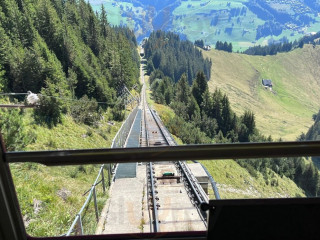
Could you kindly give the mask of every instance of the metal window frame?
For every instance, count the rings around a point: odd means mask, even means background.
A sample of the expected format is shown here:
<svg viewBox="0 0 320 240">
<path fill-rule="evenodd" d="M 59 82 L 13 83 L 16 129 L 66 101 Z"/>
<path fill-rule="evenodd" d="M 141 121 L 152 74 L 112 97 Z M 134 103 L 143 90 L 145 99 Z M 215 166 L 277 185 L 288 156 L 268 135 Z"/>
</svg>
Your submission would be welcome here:
<svg viewBox="0 0 320 240">
<path fill-rule="evenodd" d="M 205 232 L 183 232 L 165 233 L 104 235 L 88 236 L 82 236 L 39 238 L 35 238 L 27 235 L 23 222 L 12 178 L 9 167 L 9 163 L 28 162 L 33 162 L 43 164 L 47 166 L 58 166 L 88 164 L 137 162 L 191 160 L 214 160 L 231 159 L 254 158 L 285 157 L 312 156 L 320 156 L 320 141 L 290 142 L 258 143 L 247 143 L 225 144 L 177 146 L 163 147 L 135 148 L 108 149 L 70 150 L 48 151 L 20 152 L 7 152 L 1 136 L 0 159 L 0 239 L 20 240 L 33 239 L 138 239 L 148 239 L 152 238 L 163 239 L 205 239 Z M 320 197 L 318 202 L 320 205 Z"/>
</svg>

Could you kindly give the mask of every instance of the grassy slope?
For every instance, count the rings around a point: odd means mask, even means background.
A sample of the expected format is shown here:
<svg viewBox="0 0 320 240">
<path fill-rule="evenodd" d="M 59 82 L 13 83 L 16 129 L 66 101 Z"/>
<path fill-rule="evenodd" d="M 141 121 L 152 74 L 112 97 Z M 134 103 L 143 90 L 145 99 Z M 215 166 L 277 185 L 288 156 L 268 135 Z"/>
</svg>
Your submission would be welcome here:
<svg viewBox="0 0 320 240">
<path fill-rule="evenodd" d="M 249 56 L 247 55 L 213 50 L 209 51 L 203 51 L 204 56 L 211 58 L 213 63 L 209 85 L 211 92 L 217 87 L 227 94 L 230 100 L 232 108 L 241 115 L 246 109 L 251 110 L 255 113 L 258 128 L 264 135 L 271 135 L 275 139 L 280 137 L 285 140 L 295 140 L 302 132 L 306 132 L 312 123 L 312 114 L 318 112 L 320 105 L 319 99 L 320 95 L 320 74 L 318 70 L 320 63 L 320 47 L 314 48 L 307 44 L 303 49 L 297 49 L 288 53 L 281 53 L 274 56 Z M 264 89 L 261 83 L 262 78 L 272 79 L 274 93 Z"/>
<path fill-rule="evenodd" d="M 223 199 L 246 198 L 276 198 L 299 197 L 305 196 L 304 191 L 299 188 L 293 181 L 285 177 L 282 178 L 271 170 L 268 170 L 268 179 L 264 179 L 263 175 L 258 172 L 258 177 L 252 177 L 246 169 L 241 167 L 239 164 L 232 160 L 219 160 L 215 161 L 201 161 L 206 167 L 213 177 L 217 184 L 221 198 Z M 279 185 L 275 186 L 271 185 L 271 181 L 277 181 Z M 210 198 L 214 198 L 212 190 L 210 193 Z"/>
<path fill-rule="evenodd" d="M 65 116 L 62 124 L 57 125 L 57 126 L 50 129 L 44 126 L 40 126 L 32 123 L 29 126 L 35 130 L 37 137 L 36 142 L 27 146 L 27 150 L 45 150 L 68 149 L 80 149 L 101 148 L 105 148 L 110 147 L 112 142 L 113 138 L 117 132 L 121 125 L 121 123 L 117 123 L 113 126 L 108 124 L 106 120 L 101 121 L 99 128 L 92 127 L 82 124 L 78 124 L 74 122 L 70 116 Z"/>
<path fill-rule="evenodd" d="M 27 233 L 33 236 L 58 236 L 66 233 L 70 227 L 76 215 L 79 211 L 87 198 L 87 195 L 83 195 L 92 185 L 98 173 L 99 167 L 95 165 L 58 167 L 47 167 L 37 164 L 25 163 L 27 164 L 11 164 L 10 166 L 12 173 L 22 214 L 25 221 Z M 88 208 L 82 217 L 85 234 L 94 233 L 96 225 L 93 202 L 92 200 Z M 101 183 L 97 189 L 97 199 L 99 211 L 102 209 L 108 195 L 103 194 Z M 37 202 L 39 203 L 37 208 Z"/>
<path fill-rule="evenodd" d="M 92 185 L 99 171 L 100 165 L 73 166 L 55 167 L 46 167 L 40 164 L 25 163 L 21 164 L 11 164 L 10 166 L 14 181 L 22 213 L 25 219 L 27 232 L 33 236 L 56 236 L 66 233 L 70 226 L 74 218 L 84 203 L 87 196 L 82 196 Z M 41 126 L 35 124 L 31 117 L 31 111 L 28 110 L 24 120 L 28 125 L 28 129 L 33 129 L 37 137 L 36 142 L 27 146 L 27 150 L 81 149 L 84 148 L 103 148 L 110 147 L 113 138 L 120 127 L 121 123 L 116 123 L 110 126 L 107 122 L 107 115 L 100 123 L 98 129 L 81 124 L 77 124 L 68 116 L 64 116 L 63 123 L 51 129 Z M 94 233 L 96 226 L 93 203 L 92 201 L 83 220 L 85 234 Z M 99 210 L 101 209 L 108 195 L 103 195 L 101 184 L 97 189 Z M 41 201 L 39 205 L 39 211 L 36 212 L 35 202 Z M 61 196 L 65 193 L 67 197 L 65 199 Z M 105 170 L 105 175 L 107 178 L 107 173 Z"/>
<path fill-rule="evenodd" d="M 233 160 L 218 160 L 216 161 L 201 161 L 207 168 L 210 173 L 218 184 L 219 191 L 221 198 L 225 199 L 248 198 L 283 197 L 288 197 L 305 196 L 304 192 L 291 180 L 285 177 L 282 178 L 278 175 L 270 170 L 268 176 L 269 184 L 259 172 L 257 178 L 252 177 L 247 170 L 243 168 Z M 172 109 L 167 106 L 157 104 L 152 100 L 151 91 L 147 90 L 148 103 L 157 111 L 164 123 L 170 118 L 174 117 L 174 113 Z M 278 186 L 271 186 L 270 182 L 273 179 L 278 182 Z M 183 144 L 181 140 L 174 136 L 178 144 Z M 209 191 L 210 198 L 214 198 L 213 191 Z M 147 85 L 147 89 L 149 89 L 148 80 L 148 76 L 145 77 Z"/>
<path fill-rule="evenodd" d="M 199 39 L 203 39 L 206 44 L 215 44 L 216 40 L 233 42 L 234 46 L 239 46 L 239 50 L 252 46 L 252 42 L 255 41 L 257 27 L 264 24 L 264 21 L 260 19 L 248 9 L 246 15 L 232 17 L 229 21 L 229 11 L 234 8 L 246 8 L 244 4 L 246 1 L 238 0 L 240 1 L 224 1 L 226 0 L 208 1 L 205 6 L 200 6 L 205 2 L 201 1 L 195 1 L 190 0 L 181 2 L 181 5 L 173 11 L 173 24 L 172 31 L 186 34 L 189 40 L 193 42 Z M 216 26 L 211 26 L 211 22 L 214 16 L 218 16 L 219 18 Z M 231 34 L 224 31 L 227 28 L 233 28 Z M 242 34 L 245 29 L 246 33 Z M 216 12 L 214 14 L 210 11 Z M 252 21 L 253 18 L 256 21 Z"/>
</svg>

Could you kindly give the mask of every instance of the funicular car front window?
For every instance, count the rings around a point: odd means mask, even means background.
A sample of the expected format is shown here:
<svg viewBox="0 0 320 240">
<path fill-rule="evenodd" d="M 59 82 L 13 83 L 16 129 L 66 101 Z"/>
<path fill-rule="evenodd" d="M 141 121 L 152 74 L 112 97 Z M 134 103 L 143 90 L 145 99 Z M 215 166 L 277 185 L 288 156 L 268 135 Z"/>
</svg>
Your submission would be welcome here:
<svg viewBox="0 0 320 240">
<path fill-rule="evenodd" d="M 9 165 L 27 234 L 37 237 L 48 236 L 101 234 L 206 231 L 206 218 L 199 208 L 199 203 L 214 199 L 313 197 L 319 194 L 319 155 L 317 151 L 320 89 L 317 74 L 319 49 L 319 4 L 308 1 L 192 1 L 153 1 L 143 0 L 133 1 L 97 0 L 83 1 L 36 1 L 20 2 L 5 0 L 0 5 L 0 126 L 3 142 L 4 158 Z"/>
</svg>

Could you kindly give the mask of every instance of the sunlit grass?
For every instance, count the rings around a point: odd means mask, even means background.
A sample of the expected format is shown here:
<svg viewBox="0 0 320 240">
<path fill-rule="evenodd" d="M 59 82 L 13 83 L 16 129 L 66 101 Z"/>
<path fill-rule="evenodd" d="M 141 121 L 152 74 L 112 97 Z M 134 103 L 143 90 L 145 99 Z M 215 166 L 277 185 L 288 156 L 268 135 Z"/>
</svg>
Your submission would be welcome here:
<svg viewBox="0 0 320 240">
<path fill-rule="evenodd" d="M 33 163 L 23 163 L 19 164 L 12 164 L 10 165 L 21 210 L 26 226 L 27 233 L 33 236 L 57 236 L 65 234 L 70 227 L 76 215 L 79 211 L 87 198 L 87 195 L 83 196 L 86 191 L 90 189 L 98 173 L 100 166 L 96 165 L 56 167 L 46 167 L 42 165 Z M 96 223 L 92 198 L 92 202 L 82 216 L 83 218 L 84 234 L 91 234 L 95 233 Z M 103 194 L 101 183 L 97 188 L 98 204 L 100 212 L 103 207 L 104 203 L 108 197 L 107 193 Z M 107 170 L 105 174 L 107 177 Z"/>
<path fill-rule="evenodd" d="M 113 121 L 108 121 L 108 114 L 105 114 L 98 124 L 98 126 L 90 126 L 83 124 L 79 124 L 74 122 L 71 116 L 65 115 L 63 117 L 63 123 L 51 128 L 44 125 L 39 125 L 34 122 L 30 112 L 30 114 L 27 113 L 25 121 L 28 123 L 28 128 L 34 132 L 36 136 L 36 141 L 26 147 L 26 150 L 48 150 L 79 149 L 102 148 L 109 148 L 111 145 L 113 139 L 121 125 L 121 123 Z"/>
<path fill-rule="evenodd" d="M 19 164 L 11 164 L 10 166 L 22 214 L 25 221 L 27 233 L 33 236 L 57 236 L 65 234 L 70 227 L 76 215 L 80 210 L 86 199 L 87 195 L 83 196 L 86 191 L 90 189 L 96 178 L 101 165 L 47 167 L 33 163 L 21 163 Z M 96 126 L 91 126 L 75 123 L 70 116 L 64 115 L 62 123 L 52 128 L 48 128 L 44 125 L 37 125 L 32 118 L 32 110 L 27 110 L 24 115 L 24 120 L 28 127 L 29 131 L 32 131 L 35 136 L 35 142 L 27 146 L 26 150 L 91 149 L 89 148 L 109 148 L 115 135 L 121 126 L 120 122 L 109 121 L 109 113 L 105 113 L 103 117 Z M 94 234 L 97 225 L 92 198 L 90 205 L 86 210 L 82 220 L 84 229 L 84 234 Z M 102 185 L 97 186 L 98 206 L 100 212 L 109 194 L 102 194 Z M 107 181 L 107 171 L 104 171 L 105 177 Z"/>
<path fill-rule="evenodd" d="M 217 160 L 213 161 L 200 161 L 208 170 L 218 184 L 219 193 L 222 199 L 254 198 L 274 198 L 301 197 L 305 196 L 304 191 L 299 188 L 293 181 L 285 177 L 282 178 L 271 170 L 268 170 L 268 177 L 266 180 L 261 173 L 257 172 L 257 177 L 253 177 L 246 169 L 241 167 L 239 164 L 232 160 Z M 211 190 L 209 192 L 211 198 L 214 198 L 213 191 Z M 271 182 L 278 183 L 272 186 Z M 211 189 L 210 185 L 208 189 Z"/>
<path fill-rule="evenodd" d="M 210 92 L 218 88 L 228 95 L 232 109 L 240 115 L 246 110 L 250 110 L 254 112 L 258 129 L 266 136 L 271 135 L 273 139 L 294 140 L 303 132 L 306 132 L 312 124 L 312 115 L 318 112 L 320 105 L 320 84 L 319 86 L 320 73 L 314 69 L 319 68 L 320 50 L 318 46 L 314 49 L 311 45 L 307 45 L 302 49 L 297 49 L 288 53 L 280 53 L 274 56 L 250 56 L 246 55 L 213 50 L 209 51 L 203 51 L 204 56 L 212 58 L 212 63 L 211 78 L 209 82 Z M 273 84 L 273 92 L 263 87 L 261 83 L 262 78 L 272 79 Z"/>
</svg>

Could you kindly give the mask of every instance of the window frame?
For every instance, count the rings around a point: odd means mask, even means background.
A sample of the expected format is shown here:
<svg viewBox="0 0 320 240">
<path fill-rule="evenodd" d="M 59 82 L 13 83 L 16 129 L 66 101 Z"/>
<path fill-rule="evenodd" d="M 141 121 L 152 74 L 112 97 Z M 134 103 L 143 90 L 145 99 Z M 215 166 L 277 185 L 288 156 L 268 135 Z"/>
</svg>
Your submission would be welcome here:
<svg viewBox="0 0 320 240">
<path fill-rule="evenodd" d="M 128 234 L 84 236 L 56 237 L 46 237 L 36 238 L 28 235 L 25 229 L 9 166 L 10 163 L 16 163 L 31 162 L 43 164 L 47 166 L 60 166 L 88 164 L 137 162 L 164 161 L 191 160 L 214 160 L 252 158 L 281 157 L 316 156 L 320 156 L 320 141 L 286 142 L 258 143 L 213 144 L 207 145 L 198 145 L 159 147 L 137 148 L 102 149 L 69 150 L 47 151 L 17 152 L 7 152 L 1 134 L 0 136 L 1 143 L 0 152 L 0 203 L 0 211 L 1 215 L 0 222 L 0 239 L 10 239 L 14 240 L 37 239 L 43 240 L 48 239 L 126 239 L 130 238 L 139 239 L 155 238 L 160 239 L 206 239 L 205 232 L 184 232 L 162 233 L 146 233 Z M 320 197 L 318 202 L 320 206 Z"/>
</svg>

